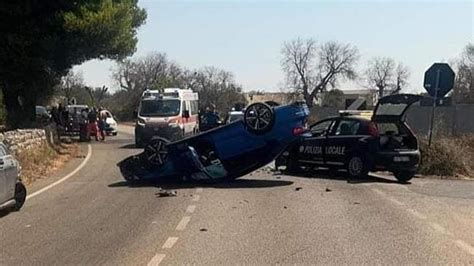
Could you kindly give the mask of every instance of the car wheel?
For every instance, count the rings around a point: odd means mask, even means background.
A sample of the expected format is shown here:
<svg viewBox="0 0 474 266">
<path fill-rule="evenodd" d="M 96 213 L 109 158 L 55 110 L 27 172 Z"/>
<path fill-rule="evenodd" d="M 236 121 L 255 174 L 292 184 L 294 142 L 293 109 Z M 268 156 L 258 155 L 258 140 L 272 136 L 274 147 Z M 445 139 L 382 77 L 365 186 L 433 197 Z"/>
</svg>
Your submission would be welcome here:
<svg viewBox="0 0 474 266">
<path fill-rule="evenodd" d="M 167 151 L 167 147 L 166 147 L 169 142 L 168 140 L 160 137 L 153 137 L 146 146 L 144 151 L 145 161 L 152 166 L 159 166 L 163 165 L 166 161 L 168 152 Z"/>
<path fill-rule="evenodd" d="M 141 138 L 139 136 L 135 135 L 135 144 L 136 148 L 143 148 L 143 142 Z"/>
<path fill-rule="evenodd" d="M 398 181 L 402 183 L 406 183 L 408 181 L 412 179 L 415 174 L 415 172 L 411 171 L 399 171 L 397 172 L 393 172 L 394 175 Z"/>
<path fill-rule="evenodd" d="M 15 204 L 13 207 L 13 211 L 18 211 L 21 209 L 25 202 L 27 193 L 26 188 L 21 182 L 17 182 L 15 188 Z"/>
<path fill-rule="evenodd" d="M 362 178 L 367 176 L 369 171 L 367 163 L 365 159 L 362 155 L 358 154 L 356 154 L 351 156 L 347 162 L 347 172 L 350 177 L 355 178 Z"/>
<path fill-rule="evenodd" d="M 268 104 L 262 103 L 254 103 L 249 106 L 246 110 L 244 114 L 244 122 L 249 131 L 256 133 L 264 133 L 268 131 L 273 127 L 274 121 L 274 112 L 272 108 Z"/>
</svg>

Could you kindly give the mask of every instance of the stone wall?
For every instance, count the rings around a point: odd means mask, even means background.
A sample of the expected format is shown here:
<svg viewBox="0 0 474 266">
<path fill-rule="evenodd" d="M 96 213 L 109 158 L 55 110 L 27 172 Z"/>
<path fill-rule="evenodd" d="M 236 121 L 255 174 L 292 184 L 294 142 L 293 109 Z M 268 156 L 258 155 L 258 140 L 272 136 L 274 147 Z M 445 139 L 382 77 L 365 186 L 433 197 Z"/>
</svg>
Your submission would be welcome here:
<svg viewBox="0 0 474 266">
<path fill-rule="evenodd" d="M 49 140 L 48 142 L 46 131 L 43 129 L 20 129 L 16 130 L 0 133 L 0 140 L 4 142 L 9 148 L 13 153 L 17 154 L 22 151 L 37 148 L 45 144 L 48 144 Z"/>
</svg>

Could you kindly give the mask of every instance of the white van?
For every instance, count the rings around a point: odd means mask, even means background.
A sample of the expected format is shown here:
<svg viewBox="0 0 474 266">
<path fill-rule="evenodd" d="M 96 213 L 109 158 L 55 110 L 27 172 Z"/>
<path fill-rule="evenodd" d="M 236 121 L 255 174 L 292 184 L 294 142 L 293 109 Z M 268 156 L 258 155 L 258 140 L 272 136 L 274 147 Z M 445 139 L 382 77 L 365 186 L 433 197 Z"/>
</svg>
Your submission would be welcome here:
<svg viewBox="0 0 474 266">
<path fill-rule="evenodd" d="M 154 136 L 159 136 L 173 141 L 197 133 L 198 127 L 198 94 L 190 90 L 175 88 L 165 88 L 163 92 L 156 90 L 147 90 L 143 92 L 138 109 L 137 116 L 137 120 L 135 128 L 135 143 L 137 147 L 142 147 Z"/>
</svg>

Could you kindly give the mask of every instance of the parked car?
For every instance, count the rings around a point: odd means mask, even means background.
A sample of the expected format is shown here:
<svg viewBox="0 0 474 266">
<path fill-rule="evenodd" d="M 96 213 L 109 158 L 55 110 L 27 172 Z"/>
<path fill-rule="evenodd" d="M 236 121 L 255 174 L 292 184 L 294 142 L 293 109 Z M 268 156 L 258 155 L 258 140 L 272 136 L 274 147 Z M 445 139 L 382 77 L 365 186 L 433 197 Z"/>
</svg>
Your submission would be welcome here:
<svg viewBox="0 0 474 266">
<path fill-rule="evenodd" d="M 20 210 L 26 200 L 26 196 L 27 192 L 25 187 L 20 178 L 20 167 L 19 163 L 11 154 L 6 146 L 2 143 L 0 143 L 0 210 L 11 210 L 16 211 Z"/>
<path fill-rule="evenodd" d="M 228 113 L 228 118 L 227 116 L 226 122 L 227 124 L 231 123 L 235 121 L 242 120 L 244 119 L 244 111 L 232 111 Z"/>
<path fill-rule="evenodd" d="M 272 107 L 264 103 L 256 103 L 249 106 L 244 113 L 244 119 L 182 140 L 172 142 L 160 137 L 154 137 L 145 148 L 144 152 L 138 155 L 129 157 L 118 164 L 122 174 L 127 181 L 132 182 L 169 177 L 182 178 L 194 180 L 209 180 L 232 179 L 237 178 L 253 171 L 271 162 L 292 142 L 297 139 L 298 135 L 305 131 L 304 127 L 309 111 L 305 103 L 296 103 L 285 106 Z"/>
<path fill-rule="evenodd" d="M 82 110 L 90 108 L 86 105 L 66 105 L 66 110 L 68 114 L 68 121 L 66 121 L 66 133 L 72 135 L 80 135 L 81 127 L 81 125 L 85 124 L 85 119 L 82 115 Z"/>
<path fill-rule="evenodd" d="M 36 114 L 36 122 L 42 125 L 47 124 L 51 121 L 51 116 L 46 107 L 42 106 L 36 106 L 35 110 Z"/>
<path fill-rule="evenodd" d="M 399 94 L 381 98 L 374 110 L 372 117 L 365 113 L 358 115 L 343 112 L 341 116 L 324 119 L 310 126 L 309 132 L 302 135 L 298 141 L 288 148 L 276 162 L 277 166 L 286 165 L 288 172 L 292 173 L 301 171 L 302 167 L 312 168 L 318 166 L 326 167 L 334 169 L 346 169 L 350 177 L 362 177 L 367 175 L 369 171 L 391 171 L 400 182 L 406 182 L 414 176 L 420 163 L 420 153 L 417 138 L 404 121 L 404 115 L 409 106 L 420 100 L 421 95 Z"/>
<path fill-rule="evenodd" d="M 116 136 L 118 132 L 117 129 L 117 122 L 116 120 L 110 111 L 106 110 L 102 110 L 101 113 L 103 113 L 105 115 L 106 119 L 106 126 L 105 130 L 107 135 L 111 135 Z"/>
</svg>

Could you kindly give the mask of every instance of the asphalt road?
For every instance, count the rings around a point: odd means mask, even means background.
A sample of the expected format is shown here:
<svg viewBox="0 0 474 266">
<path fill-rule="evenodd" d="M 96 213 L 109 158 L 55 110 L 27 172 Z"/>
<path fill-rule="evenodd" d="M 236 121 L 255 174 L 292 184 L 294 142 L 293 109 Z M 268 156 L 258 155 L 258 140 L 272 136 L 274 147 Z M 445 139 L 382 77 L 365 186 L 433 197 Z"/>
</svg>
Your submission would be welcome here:
<svg viewBox="0 0 474 266">
<path fill-rule="evenodd" d="M 391 177 L 372 177 L 365 180 L 348 181 L 342 176 L 329 176 L 324 171 L 309 177 L 284 176 L 264 169 L 231 183 L 208 185 L 162 183 L 154 186 L 129 187 L 123 180 L 116 165 L 120 160 L 140 151 L 132 148 L 133 135 L 120 132 L 118 136 L 110 138 L 104 143 L 91 143 L 92 154 L 83 168 L 70 178 L 29 199 L 21 211 L 0 216 L 0 265 L 13 265 L 130 264 L 134 265 L 179 264 L 428 264 L 474 264 L 474 182 L 441 180 L 417 179 L 407 185 L 396 184 Z M 55 182 L 78 166 L 84 158 L 77 158 L 56 176 L 38 182 L 28 190 L 33 193 Z M 157 186 L 178 191 L 176 197 L 157 197 Z M 83 149 L 86 156 L 86 144 Z"/>
</svg>

